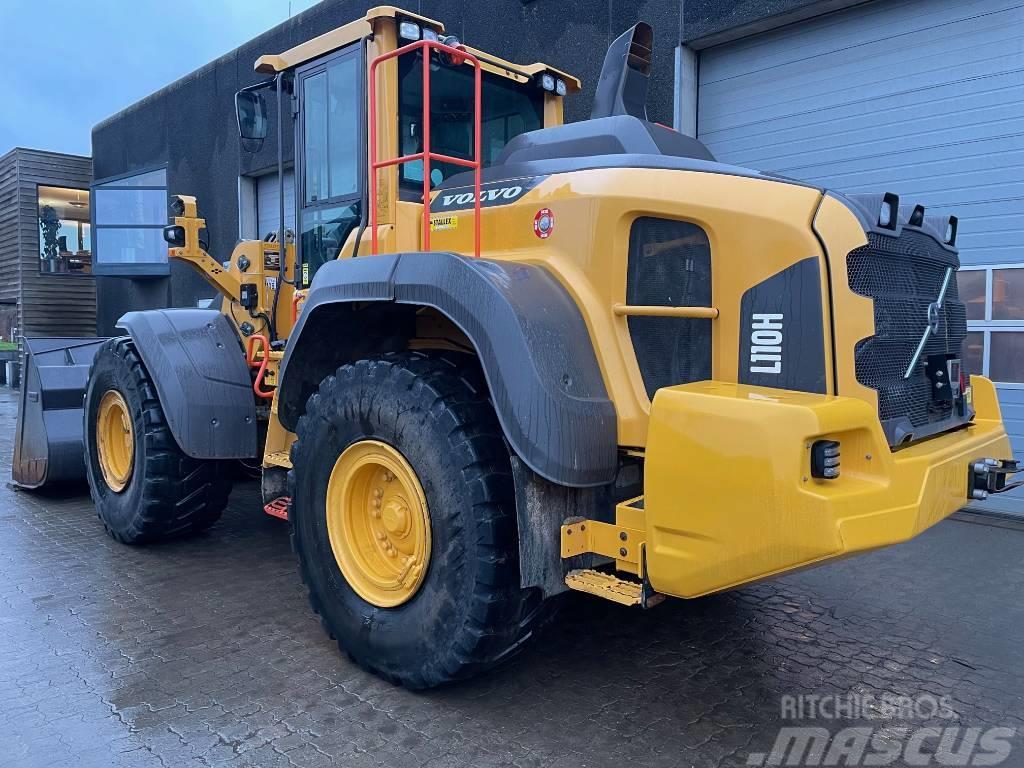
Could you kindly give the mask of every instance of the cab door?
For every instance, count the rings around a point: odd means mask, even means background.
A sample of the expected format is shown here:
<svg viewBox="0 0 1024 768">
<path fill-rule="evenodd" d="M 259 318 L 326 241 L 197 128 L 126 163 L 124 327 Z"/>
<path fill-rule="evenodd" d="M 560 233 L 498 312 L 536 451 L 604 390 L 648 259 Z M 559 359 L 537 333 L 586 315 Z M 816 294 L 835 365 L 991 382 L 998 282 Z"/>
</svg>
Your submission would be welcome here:
<svg viewBox="0 0 1024 768">
<path fill-rule="evenodd" d="M 336 258 L 351 232 L 360 225 L 365 211 L 366 132 L 365 127 L 365 57 L 362 45 L 353 45 L 302 68 L 297 73 L 296 91 L 299 113 L 296 128 L 297 187 L 296 191 L 299 234 L 298 246 L 301 285 L 307 288 L 320 266 Z"/>
</svg>

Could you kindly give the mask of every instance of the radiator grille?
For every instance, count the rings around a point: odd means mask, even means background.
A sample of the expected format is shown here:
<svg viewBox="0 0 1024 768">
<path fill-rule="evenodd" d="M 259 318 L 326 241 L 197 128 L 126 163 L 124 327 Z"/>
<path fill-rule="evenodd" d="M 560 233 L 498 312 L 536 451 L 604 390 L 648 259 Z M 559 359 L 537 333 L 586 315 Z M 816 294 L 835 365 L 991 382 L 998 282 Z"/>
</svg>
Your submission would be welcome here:
<svg viewBox="0 0 1024 768">
<path fill-rule="evenodd" d="M 710 245 L 706 233 L 698 226 L 687 222 L 645 217 L 636 220 L 631 228 L 627 281 L 627 303 L 633 305 L 679 306 L 712 306 Z M 711 319 L 648 317 L 628 317 L 628 327 L 639 367 L 649 398 L 661 387 L 711 379 Z"/>
<path fill-rule="evenodd" d="M 860 383 L 877 391 L 881 421 L 906 417 L 917 428 L 952 416 L 953 404 L 933 401 L 930 383 L 924 371 L 924 362 L 930 354 L 952 353 L 959 357 L 966 332 L 966 311 L 958 296 L 955 273 L 947 290 L 937 333 L 933 333 L 921 356 L 921 361 L 908 380 L 903 377 L 928 323 L 928 306 L 938 298 L 946 269 L 959 266 L 957 255 L 943 248 L 930 237 L 920 232 L 904 229 L 899 238 L 868 233 L 869 244 L 850 252 L 847 259 L 849 286 L 855 293 L 874 299 L 875 335 L 859 342 L 855 348 L 856 378 Z"/>
</svg>

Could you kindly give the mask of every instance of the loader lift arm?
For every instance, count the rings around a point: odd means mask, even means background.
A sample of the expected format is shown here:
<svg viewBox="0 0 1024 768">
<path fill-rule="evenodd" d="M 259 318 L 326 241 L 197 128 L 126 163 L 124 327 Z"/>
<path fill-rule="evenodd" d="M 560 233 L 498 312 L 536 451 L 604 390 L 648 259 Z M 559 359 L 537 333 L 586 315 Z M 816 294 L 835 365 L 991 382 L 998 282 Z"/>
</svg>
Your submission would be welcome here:
<svg viewBox="0 0 1024 768">
<path fill-rule="evenodd" d="M 188 264 L 205 277 L 226 297 L 233 300 L 239 298 L 242 283 L 238 275 L 227 270 L 202 248 L 199 232 L 206 227 L 206 219 L 198 217 L 196 197 L 187 195 L 176 195 L 171 209 L 175 214 L 172 224 L 164 228 L 164 238 L 169 243 L 168 253 L 169 257 L 179 259 Z"/>
</svg>

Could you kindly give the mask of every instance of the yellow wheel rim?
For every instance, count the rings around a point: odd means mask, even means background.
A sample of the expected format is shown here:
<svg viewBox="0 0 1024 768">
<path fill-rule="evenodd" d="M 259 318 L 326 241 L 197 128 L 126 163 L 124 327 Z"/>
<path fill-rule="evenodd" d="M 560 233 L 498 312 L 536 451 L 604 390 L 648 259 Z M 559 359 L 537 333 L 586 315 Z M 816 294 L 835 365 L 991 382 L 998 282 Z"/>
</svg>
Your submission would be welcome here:
<svg viewBox="0 0 1024 768">
<path fill-rule="evenodd" d="M 350 445 L 336 461 L 328 483 L 326 503 L 326 517 L 330 543 L 340 570 L 351 587 L 361 598 L 378 607 L 389 608 L 403 604 L 415 595 L 425 576 L 431 549 L 430 518 L 423 490 L 414 470 L 398 450 L 380 441 L 366 440 Z"/>
<path fill-rule="evenodd" d="M 134 460 L 134 430 L 129 408 L 123 396 L 117 390 L 108 390 L 101 398 L 97 415 L 96 434 L 99 464 L 105 481 L 109 488 L 115 492 L 122 492 L 131 478 Z"/>
</svg>

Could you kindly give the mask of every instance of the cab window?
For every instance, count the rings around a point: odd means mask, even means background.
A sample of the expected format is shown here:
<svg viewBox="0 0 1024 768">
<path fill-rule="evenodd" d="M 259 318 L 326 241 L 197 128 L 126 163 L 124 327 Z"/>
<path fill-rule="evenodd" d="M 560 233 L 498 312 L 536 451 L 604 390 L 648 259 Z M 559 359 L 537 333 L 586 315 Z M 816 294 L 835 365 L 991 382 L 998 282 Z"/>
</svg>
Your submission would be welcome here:
<svg viewBox="0 0 1024 768">
<path fill-rule="evenodd" d="M 473 159 L 474 70 L 472 66 L 441 63 L 435 55 L 431 60 L 431 149 L 435 152 L 465 159 Z M 510 140 L 519 134 L 543 127 L 543 91 L 531 83 L 524 84 L 484 71 L 482 79 L 482 111 L 481 134 L 482 160 L 485 167 L 493 163 Z M 423 91 L 422 86 L 422 52 L 399 57 L 399 126 L 402 156 L 423 151 L 422 132 Z M 435 186 L 448 177 L 467 169 L 458 165 L 434 161 L 431 165 L 431 185 Z M 424 166 L 420 160 L 400 165 L 401 181 L 422 186 Z"/>
<path fill-rule="evenodd" d="M 302 282 L 306 286 L 321 265 L 336 258 L 341 247 L 360 219 L 360 203 L 361 122 L 360 61 L 354 49 L 331 58 L 299 76 L 302 121 L 300 131 L 303 159 L 300 198 L 299 248 L 302 265 Z"/>
</svg>

